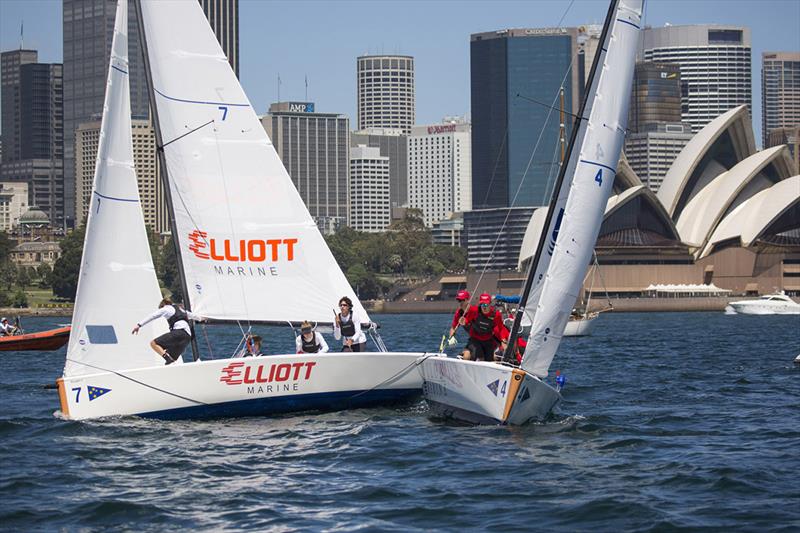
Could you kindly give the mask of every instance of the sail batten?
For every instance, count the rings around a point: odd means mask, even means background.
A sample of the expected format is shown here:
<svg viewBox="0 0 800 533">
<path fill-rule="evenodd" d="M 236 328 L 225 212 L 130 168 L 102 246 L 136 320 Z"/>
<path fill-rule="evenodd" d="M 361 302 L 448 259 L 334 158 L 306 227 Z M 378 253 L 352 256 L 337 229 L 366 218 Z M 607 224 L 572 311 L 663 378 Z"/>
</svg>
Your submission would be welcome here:
<svg viewBox="0 0 800 533">
<path fill-rule="evenodd" d="M 541 237 L 536 263 L 531 267 L 531 288 L 523 311 L 532 323 L 530 334 L 521 366 L 525 370 L 540 377 L 546 376 L 566 326 L 572 307 L 577 299 L 602 222 L 603 213 L 611 191 L 625 135 L 636 48 L 643 0 L 621 0 L 610 8 L 586 97 L 580 116 L 589 117 L 578 121 L 570 147 L 562 184 L 551 204 L 545 231 Z"/>
</svg>

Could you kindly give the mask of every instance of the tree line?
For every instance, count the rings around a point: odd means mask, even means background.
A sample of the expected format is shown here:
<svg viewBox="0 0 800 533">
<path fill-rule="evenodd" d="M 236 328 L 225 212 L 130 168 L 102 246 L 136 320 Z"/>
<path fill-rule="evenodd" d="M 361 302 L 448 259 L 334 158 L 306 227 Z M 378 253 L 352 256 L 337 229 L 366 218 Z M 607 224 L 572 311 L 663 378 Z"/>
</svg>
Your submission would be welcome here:
<svg viewBox="0 0 800 533">
<path fill-rule="evenodd" d="M 361 233 L 346 227 L 327 237 L 326 242 L 350 283 L 362 299 L 383 298 L 399 278 L 428 278 L 449 271 L 461 271 L 466 269 L 466 251 L 461 248 L 435 244 L 418 211 L 410 209 L 405 218 L 393 223 L 385 233 Z M 34 284 L 42 288 L 52 288 L 54 296 L 73 302 L 76 295 L 86 227 L 80 227 L 60 239 L 61 255 L 52 268 L 44 264 L 37 269 L 15 266 L 10 260 L 10 252 L 16 243 L 5 233 L 0 231 L 0 283 L 4 290 L 0 294 L 0 306 L 24 307 L 28 304 L 24 289 Z M 148 228 L 147 233 L 154 265 L 160 284 L 177 301 L 182 300 L 182 287 L 173 241 L 169 240 L 163 244 L 157 234 Z"/>
</svg>

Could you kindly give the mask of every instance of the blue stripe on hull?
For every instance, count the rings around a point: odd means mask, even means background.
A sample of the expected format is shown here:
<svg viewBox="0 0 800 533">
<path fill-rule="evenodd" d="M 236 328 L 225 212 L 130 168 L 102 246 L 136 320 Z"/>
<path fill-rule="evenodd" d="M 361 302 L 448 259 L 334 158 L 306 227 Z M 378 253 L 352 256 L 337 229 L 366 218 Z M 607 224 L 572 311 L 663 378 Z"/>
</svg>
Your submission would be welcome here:
<svg viewBox="0 0 800 533">
<path fill-rule="evenodd" d="M 202 419 L 259 416 L 305 411 L 332 411 L 411 402 L 422 394 L 419 388 L 411 389 L 384 389 L 365 391 L 348 391 L 308 394 L 274 397 L 262 397 L 216 404 L 202 405 L 142 413 L 137 415 L 147 418 L 168 420 L 185 419 Z"/>
</svg>

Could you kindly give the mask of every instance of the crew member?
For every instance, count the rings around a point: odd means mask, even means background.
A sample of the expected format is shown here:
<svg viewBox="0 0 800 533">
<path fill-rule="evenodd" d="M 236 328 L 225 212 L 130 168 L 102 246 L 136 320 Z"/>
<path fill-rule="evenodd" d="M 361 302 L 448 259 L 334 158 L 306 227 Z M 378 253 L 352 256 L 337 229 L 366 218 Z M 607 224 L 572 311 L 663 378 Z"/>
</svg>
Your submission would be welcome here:
<svg viewBox="0 0 800 533">
<path fill-rule="evenodd" d="M 17 331 L 17 327 L 9 323 L 7 317 L 3 317 L 0 320 L 0 336 L 10 336 L 14 335 Z"/>
<path fill-rule="evenodd" d="M 245 345 L 240 355 L 242 357 L 261 356 L 261 349 L 263 340 L 261 336 L 259 335 L 248 334 L 245 339 Z"/>
<path fill-rule="evenodd" d="M 466 313 L 469 308 L 470 293 L 466 290 L 459 290 L 456 296 L 456 300 L 458 301 L 458 307 L 455 311 L 449 332 L 448 337 L 453 337 L 458 327 L 460 318 Z M 467 332 L 468 328 L 464 327 Z"/>
<path fill-rule="evenodd" d="M 301 335 L 296 338 L 296 351 L 298 354 L 303 353 L 325 353 L 329 351 L 329 348 L 322 335 L 314 330 L 310 322 L 306 321 L 301 324 Z"/>
<path fill-rule="evenodd" d="M 362 330 L 360 317 L 355 314 L 352 303 L 349 297 L 345 296 L 339 300 L 340 313 L 335 313 L 334 336 L 337 340 L 341 339 L 343 344 L 342 351 L 362 352 L 366 350 L 366 336 Z"/>
<path fill-rule="evenodd" d="M 173 303 L 169 298 L 163 298 L 156 311 L 139 322 L 132 330 L 132 334 L 138 334 L 141 327 L 150 322 L 159 318 L 165 318 L 170 328 L 168 332 L 152 340 L 150 344 L 151 348 L 165 360 L 165 365 L 171 364 L 178 360 L 191 340 L 191 331 L 188 320 L 203 321 L 203 317 L 194 314 Z"/>
<path fill-rule="evenodd" d="M 470 339 L 463 353 L 463 358 L 469 360 L 493 361 L 493 356 L 496 345 L 493 334 L 493 330 L 499 330 L 502 325 L 502 315 L 491 306 L 491 295 L 484 293 L 479 296 L 479 305 L 470 307 L 468 311 L 459 319 L 459 325 L 468 326 Z"/>
</svg>

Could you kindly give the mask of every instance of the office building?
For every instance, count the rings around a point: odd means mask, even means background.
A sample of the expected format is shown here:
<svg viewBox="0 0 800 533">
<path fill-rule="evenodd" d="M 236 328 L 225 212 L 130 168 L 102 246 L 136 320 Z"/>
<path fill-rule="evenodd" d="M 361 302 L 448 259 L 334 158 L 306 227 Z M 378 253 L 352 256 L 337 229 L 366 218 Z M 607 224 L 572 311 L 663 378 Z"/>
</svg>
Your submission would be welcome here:
<svg viewBox="0 0 800 533">
<path fill-rule="evenodd" d="M 9 232 L 9 233 L 17 227 L 21 216 L 28 210 L 28 184 L 23 182 L 0 182 L 0 231 Z"/>
<path fill-rule="evenodd" d="M 409 207 L 420 209 L 426 226 L 431 227 L 436 223 L 450 217 L 451 213 L 471 210 L 471 125 L 463 119 L 445 119 L 442 123 L 424 126 L 414 126 L 408 139 L 409 155 Z"/>
<path fill-rule="evenodd" d="M 160 234 L 170 230 L 165 194 L 159 172 L 155 147 L 155 131 L 148 120 L 133 119 L 132 124 L 132 142 L 135 167 L 142 210 L 146 226 L 155 232 Z M 94 177 L 101 123 L 99 120 L 79 124 L 76 133 L 75 155 L 76 161 L 76 220 L 78 225 L 85 223 L 90 203 Z"/>
<path fill-rule="evenodd" d="M 76 200 L 75 193 L 76 182 L 74 145 L 76 129 L 80 123 L 101 119 L 117 1 L 113 0 L 63 0 L 64 115 L 64 191 L 68 225 L 74 225 Z M 134 119 L 147 119 L 149 115 L 149 99 L 139 38 L 137 12 L 131 6 L 128 11 L 128 50 L 131 112 Z M 216 34 L 225 38 L 221 43 L 234 68 L 238 73 L 238 0 L 200 0 Z"/>
<path fill-rule="evenodd" d="M 261 121 L 287 171 L 305 204 L 322 232 L 327 234 L 348 223 L 348 198 L 349 156 L 348 151 L 349 119 L 341 114 L 316 113 L 313 102 L 281 102 L 271 104 L 268 114 L 262 117 Z"/>
<path fill-rule="evenodd" d="M 391 221 L 391 210 L 389 204 L 389 159 L 385 156 L 381 156 L 379 148 L 360 145 L 350 149 L 350 227 L 357 231 L 376 233 L 385 231 Z"/>
<path fill-rule="evenodd" d="M 517 270 L 519 257 L 524 235 L 535 209 L 531 207 L 516 207 L 475 210 L 463 213 L 464 225 L 462 237 L 466 243 L 469 268 L 480 270 Z"/>
<path fill-rule="evenodd" d="M 628 130 L 634 133 L 645 131 L 648 125 L 663 123 L 681 123 L 681 82 L 679 65 L 671 63 L 658 63 L 647 61 L 639 61 L 635 66 L 628 122 Z"/>
<path fill-rule="evenodd" d="M 28 205 L 37 205 L 57 227 L 61 226 L 65 216 L 63 160 L 63 86 L 62 65 L 38 63 L 38 53 L 34 50 L 16 50 L 1 53 L 0 58 L 1 82 L 3 158 L 0 167 L 0 181 L 28 184 Z"/>
<path fill-rule="evenodd" d="M 390 175 L 390 204 L 394 211 L 408 204 L 408 135 L 404 134 L 402 130 L 389 128 L 368 128 L 363 130 L 359 130 L 351 133 L 350 142 L 351 147 L 362 145 L 379 148 L 381 156 L 389 157 Z"/>
<path fill-rule="evenodd" d="M 800 172 L 800 125 L 792 127 L 787 127 L 774 129 L 770 131 L 765 148 L 783 145 L 787 145 L 794 165 L 795 173 Z"/>
<path fill-rule="evenodd" d="M 641 33 L 642 44 L 639 49 L 640 60 L 679 64 L 681 80 L 682 120 L 691 124 L 693 133 L 697 132 L 703 127 L 717 117 L 738 106 L 745 105 L 750 109 L 752 102 L 751 51 L 750 29 L 745 27 L 718 25 L 689 25 L 646 28 Z"/>
<path fill-rule="evenodd" d="M 415 93 L 414 58 L 410 56 L 384 55 L 369 55 L 357 57 L 357 123 L 359 131 L 370 127 L 400 129 L 407 135 L 415 121 Z"/>
<path fill-rule="evenodd" d="M 560 105 L 558 96 L 562 85 L 565 92 L 564 110 L 569 114 L 577 111 L 585 69 L 584 64 L 573 64 L 572 58 L 577 54 L 577 29 L 557 28 L 511 29 L 471 35 L 470 49 L 471 69 L 472 166 L 472 204 L 475 209 L 516 206 L 538 206 L 547 204 L 557 175 L 559 160 L 553 158 L 559 143 L 559 111 L 550 107 Z M 571 129 L 571 121 L 567 120 L 567 138 Z"/>
<path fill-rule="evenodd" d="M 791 128 L 800 126 L 800 52 L 763 52 L 762 57 L 762 133 L 764 147 L 768 146 L 769 136 L 772 131 L 781 128 Z"/>
<path fill-rule="evenodd" d="M 692 139 L 691 126 L 687 123 L 657 123 L 649 124 L 637 133 L 630 133 L 626 136 L 625 145 L 625 155 L 630 166 L 645 185 L 654 193 L 658 192 L 662 182 L 672 164 L 688 142 Z"/>
</svg>

